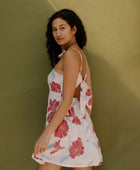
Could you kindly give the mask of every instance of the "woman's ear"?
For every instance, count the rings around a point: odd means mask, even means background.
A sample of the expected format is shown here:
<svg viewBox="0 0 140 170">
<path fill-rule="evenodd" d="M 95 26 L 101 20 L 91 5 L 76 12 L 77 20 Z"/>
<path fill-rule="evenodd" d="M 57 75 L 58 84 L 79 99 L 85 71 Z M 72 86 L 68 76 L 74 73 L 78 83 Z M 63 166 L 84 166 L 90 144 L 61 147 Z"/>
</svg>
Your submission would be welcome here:
<svg viewBox="0 0 140 170">
<path fill-rule="evenodd" d="M 72 33 L 73 35 L 76 34 L 77 30 L 77 28 L 74 24 L 74 27 L 72 29 Z"/>
</svg>

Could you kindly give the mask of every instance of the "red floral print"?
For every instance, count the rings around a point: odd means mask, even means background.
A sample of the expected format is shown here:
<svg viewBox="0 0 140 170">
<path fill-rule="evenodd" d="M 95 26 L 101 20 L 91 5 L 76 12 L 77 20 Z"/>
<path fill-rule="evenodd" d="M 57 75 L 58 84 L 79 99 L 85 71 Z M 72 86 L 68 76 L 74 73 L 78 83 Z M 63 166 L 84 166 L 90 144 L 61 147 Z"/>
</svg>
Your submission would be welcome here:
<svg viewBox="0 0 140 170">
<path fill-rule="evenodd" d="M 56 152 L 61 149 L 64 149 L 66 147 L 61 147 L 60 144 L 60 140 L 56 142 L 54 142 L 56 143 L 52 146 L 56 149 L 52 151 L 51 150 L 50 154 L 54 154 Z"/>
<path fill-rule="evenodd" d="M 56 111 L 57 108 L 59 104 L 59 101 L 55 101 L 57 100 L 55 99 L 52 101 L 50 98 L 50 106 L 48 108 L 48 112 L 51 111 L 48 115 L 46 119 L 50 124 L 50 122 L 53 116 Z"/>
<path fill-rule="evenodd" d="M 96 133 L 95 130 L 94 126 L 91 128 L 93 128 L 93 132 Z"/>
<path fill-rule="evenodd" d="M 83 119 L 86 119 L 86 115 L 85 116 L 84 114 Z"/>
<path fill-rule="evenodd" d="M 77 126 L 78 124 L 81 125 L 81 123 L 78 117 L 76 116 L 74 116 L 72 122 L 73 124 L 74 122 Z"/>
<path fill-rule="evenodd" d="M 74 109 L 75 108 L 71 107 L 68 112 L 69 114 L 65 116 L 69 117 L 73 117 L 72 123 L 75 123 L 77 126 L 78 124 L 81 125 L 81 123 L 79 119 L 75 114 Z"/>
<path fill-rule="evenodd" d="M 63 138 L 63 136 L 67 136 L 67 133 L 69 129 L 69 127 L 66 120 L 63 119 L 63 120 L 60 124 L 55 131 L 54 136 L 56 137 Z"/>
<path fill-rule="evenodd" d="M 46 120 L 50 123 L 51 120 L 55 112 L 50 112 L 46 119 L 48 119 Z"/>
<path fill-rule="evenodd" d="M 91 96 L 89 100 L 88 101 L 88 105 L 92 105 L 92 94 L 90 89 L 87 89 L 86 94 L 87 96 Z"/>
<path fill-rule="evenodd" d="M 69 114 L 65 116 L 70 117 L 74 117 L 75 115 L 74 108 L 72 106 L 68 111 Z"/>
<path fill-rule="evenodd" d="M 38 158 L 38 157 L 34 155 L 35 160 L 36 159 L 42 160 L 44 159 Z"/>
<path fill-rule="evenodd" d="M 77 156 L 79 156 L 83 154 L 85 152 L 83 151 L 84 149 L 81 138 L 79 137 L 78 136 L 78 140 L 73 142 L 71 147 L 69 149 L 70 155 L 72 159 L 73 157 L 73 159 Z"/>
<path fill-rule="evenodd" d="M 88 96 L 92 95 L 91 90 L 89 89 L 87 89 L 86 95 Z"/>
<path fill-rule="evenodd" d="M 57 83 L 56 84 L 53 80 L 51 84 L 50 82 L 51 88 L 51 90 L 55 92 L 59 92 L 60 94 L 61 90 L 61 85 Z"/>
<path fill-rule="evenodd" d="M 55 112 L 57 107 L 58 107 L 60 101 L 56 101 L 56 99 L 53 100 L 53 102 L 51 98 L 49 104 L 50 102 L 50 106 L 48 108 L 48 113 L 50 111 Z"/>
<path fill-rule="evenodd" d="M 100 144 L 98 140 L 97 144 L 100 149 Z"/>
<path fill-rule="evenodd" d="M 91 97 L 88 102 L 88 105 L 92 105 L 92 97 Z"/>
<path fill-rule="evenodd" d="M 100 161 L 98 165 L 102 165 L 102 161 L 101 163 Z"/>
</svg>

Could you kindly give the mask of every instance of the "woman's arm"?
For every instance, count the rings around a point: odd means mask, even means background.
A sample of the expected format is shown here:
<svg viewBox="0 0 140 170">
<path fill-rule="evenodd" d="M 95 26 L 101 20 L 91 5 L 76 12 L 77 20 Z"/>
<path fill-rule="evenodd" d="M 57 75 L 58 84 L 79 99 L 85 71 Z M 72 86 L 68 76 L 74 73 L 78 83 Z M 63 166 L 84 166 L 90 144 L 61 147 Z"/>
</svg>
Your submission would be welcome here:
<svg viewBox="0 0 140 170">
<path fill-rule="evenodd" d="M 45 130 L 46 132 L 47 133 L 51 135 L 62 121 L 69 109 L 72 103 L 73 98 L 77 81 L 78 75 L 80 68 L 81 63 L 80 59 L 79 54 L 78 54 L 74 51 L 70 49 L 65 53 L 65 55 L 63 57 L 63 73 L 64 77 L 63 78 L 63 100 L 55 113 L 51 121 L 48 126 L 47 126 Z"/>
<path fill-rule="evenodd" d="M 49 139 L 51 135 L 59 125 L 62 121 L 67 113 L 72 103 L 76 85 L 79 71 L 80 69 L 81 61 L 79 55 L 74 51 L 70 49 L 64 54 L 63 59 L 63 76 L 64 74 L 63 81 L 63 99 L 61 103 L 53 116 L 53 117 L 47 127 L 46 127 L 41 135 L 37 141 L 34 148 L 34 155 L 38 154 L 38 153 L 46 150 L 48 146 L 49 142 Z"/>
</svg>

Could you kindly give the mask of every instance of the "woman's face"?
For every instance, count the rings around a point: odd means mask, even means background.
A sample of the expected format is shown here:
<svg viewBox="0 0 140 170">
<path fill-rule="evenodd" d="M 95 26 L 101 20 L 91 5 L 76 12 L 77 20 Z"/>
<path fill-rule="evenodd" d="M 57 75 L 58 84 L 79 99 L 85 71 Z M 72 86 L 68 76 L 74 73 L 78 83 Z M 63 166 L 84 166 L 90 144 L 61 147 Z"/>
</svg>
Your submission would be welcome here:
<svg viewBox="0 0 140 170">
<path fill-rule="evenodd" d="M 64 20 L 61 18 L 57 18 L 53 20 L 52 25 L 52 30 L 53 36 L 58 45 L 62 46 L 62 47 L 68 44 L 74 40 L 72 39 L 75 39 L 76 28 L 75 26 L 71 29 L 70 25 Z"/>
</svg>

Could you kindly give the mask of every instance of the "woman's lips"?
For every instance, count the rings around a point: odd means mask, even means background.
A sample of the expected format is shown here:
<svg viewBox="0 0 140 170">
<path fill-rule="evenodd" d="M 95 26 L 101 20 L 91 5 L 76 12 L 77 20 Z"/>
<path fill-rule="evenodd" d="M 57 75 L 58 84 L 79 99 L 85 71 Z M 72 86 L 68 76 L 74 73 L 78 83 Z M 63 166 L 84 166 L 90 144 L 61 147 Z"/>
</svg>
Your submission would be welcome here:
<svg viewBox="0 0 140 170">
<path fill-rule="evenodd" d="M 63 40 L 63 38 L 57 38 L 57 41 L 59 41 Z"/>
</svg>

